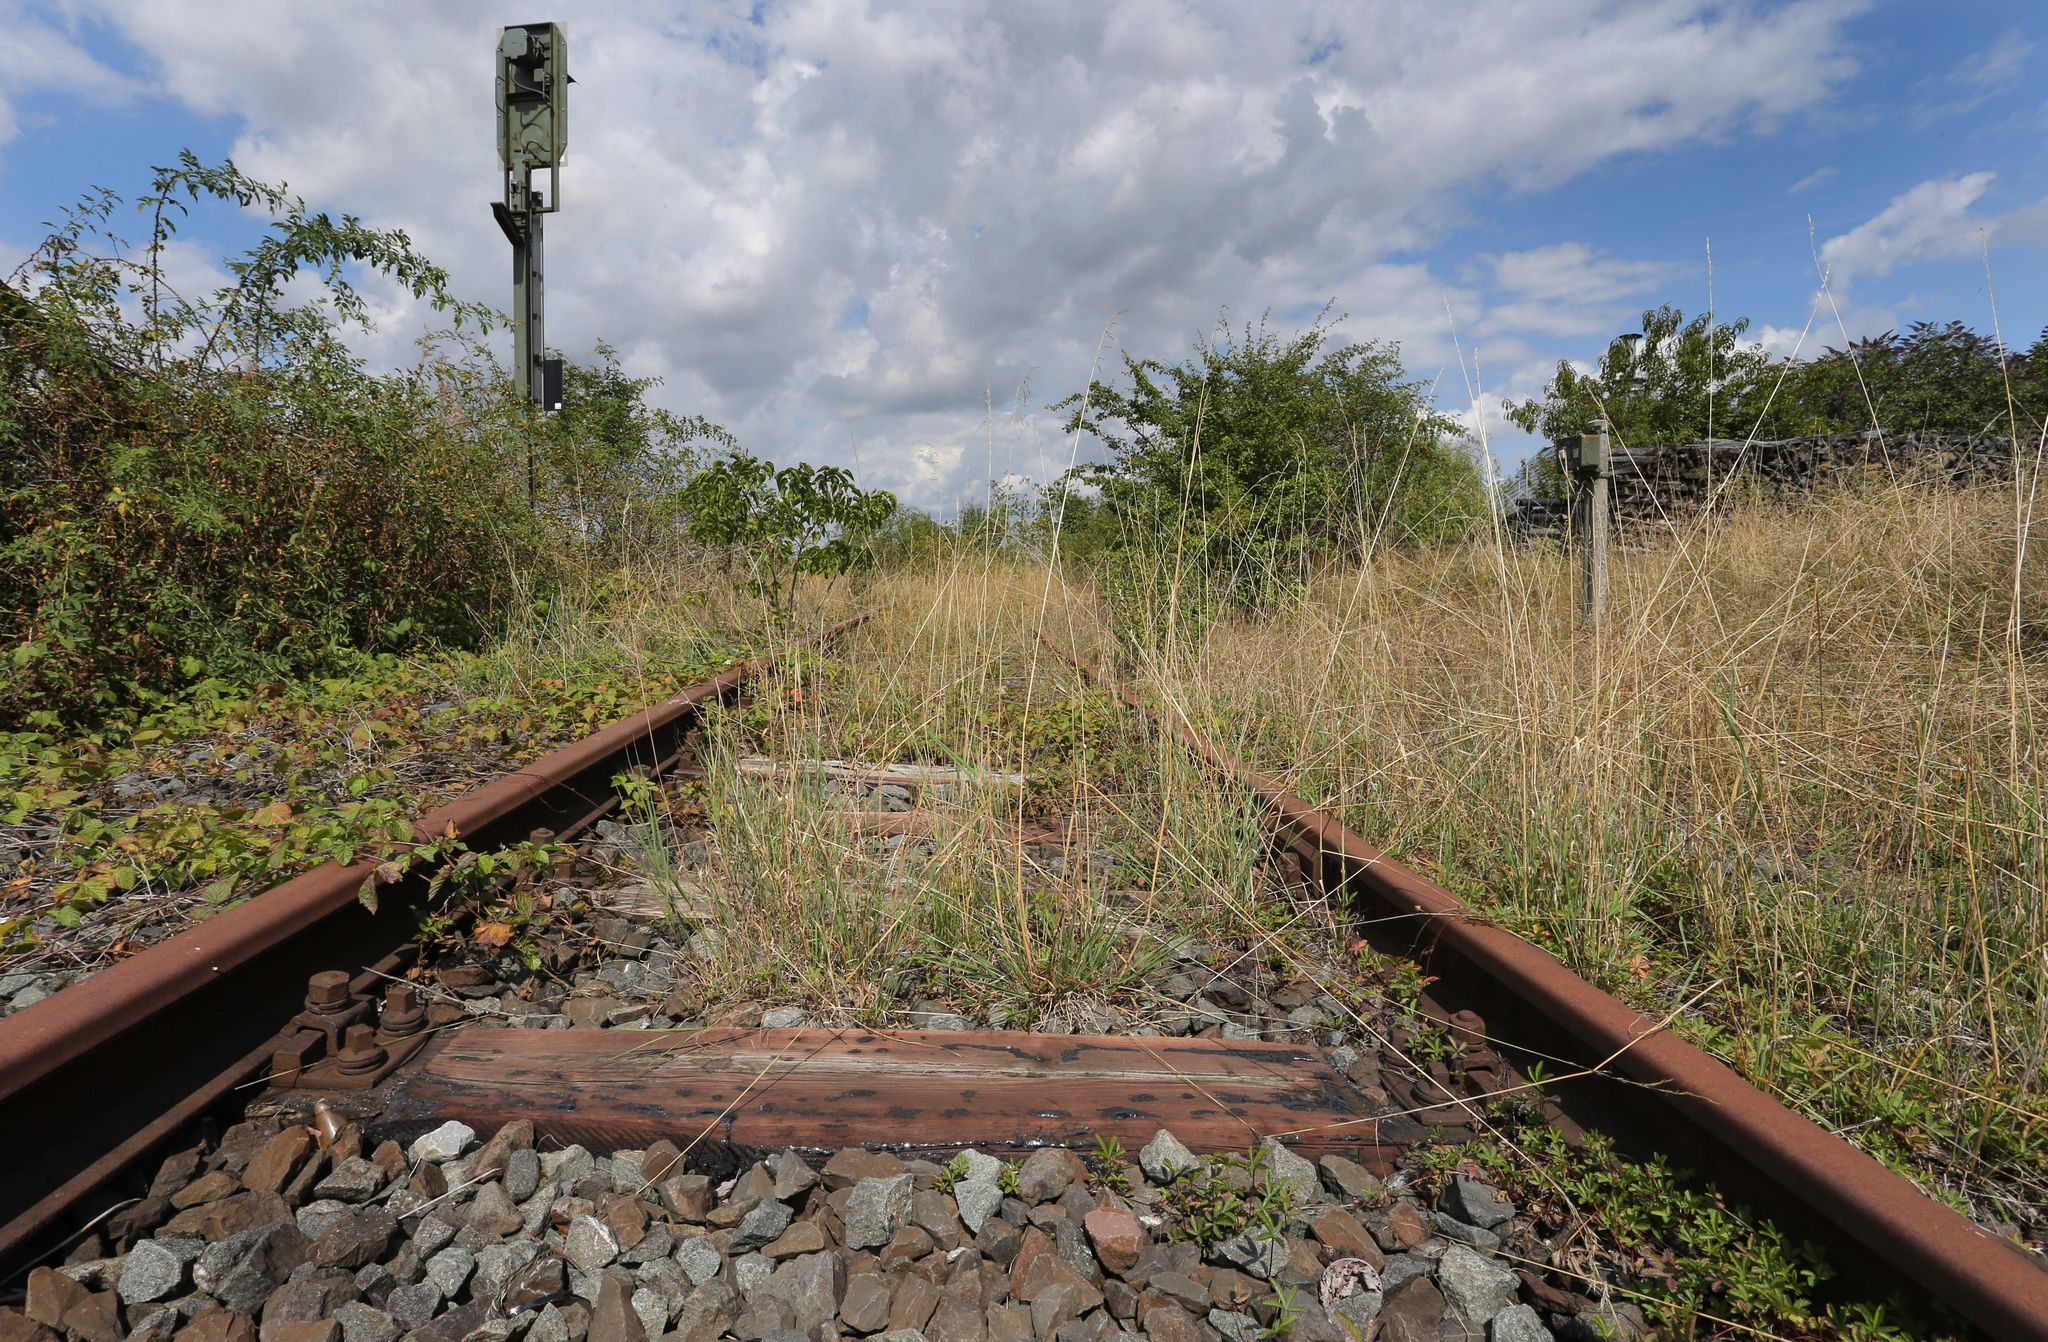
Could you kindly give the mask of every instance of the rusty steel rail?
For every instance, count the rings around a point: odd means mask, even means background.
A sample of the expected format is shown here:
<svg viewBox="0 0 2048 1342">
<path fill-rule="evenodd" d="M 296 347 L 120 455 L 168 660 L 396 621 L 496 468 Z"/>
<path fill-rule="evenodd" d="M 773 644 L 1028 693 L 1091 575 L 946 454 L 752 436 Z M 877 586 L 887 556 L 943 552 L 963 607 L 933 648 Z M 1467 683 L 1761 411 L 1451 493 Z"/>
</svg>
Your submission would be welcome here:
<svg viewBox="0 0 2048 1342">
<path fill-rule="evenodd" d="M 0 1163 L 0 1266 L 13 1267 L 46 1249 L 92 1196 L 268 1065 L 272 1035 L 299 1009 L 309 975 L 339 963 L 387 970 L 402 966 L 430 874 L 417 871 L 382 889 L 375 913 L 362 906 L 357 893 L 377 865 L 372 858 L 346 868 L 329 862 L 144 950 L 0 1022 L 0 1125 L 13 1157 Z M 664 772 L 678 761 L 702 704 L 734 697 L 747 679 L 773 669 L 773 657 L 749 661 L 473 790 L 419 819 L 425 833 L 457 835 L 472 848 L 518 842 L 541 828 L 568 839 L 591 827 L 619 804 L 610 780 L 629 769 Z M 868 618 L 865 612 L 813 633 L 798 646 L 822 644 Z M 377 975 L 365 972 L 355 986 L 370 989 Z"/>
<path fill-rule="evenodd" d="M 1364 932 L 1376 945 L 1420 961 L 1452 994 L 1479 1008 L 1495 1044 L 1592 1070 L 1558 1094 L 1567 1109 L 1619 1120 L 1636 1134 L 1654 1134 L 1645 1146 L 1670 1153 L 1753 1206 L 1825 1246 L 1844 1274 L 1887 1292 L 1909 1282 L 1996 1339 L 2048 1339 L 2048 1269 L 2016 1245 L 1989 1233 L 1852 1145 L 1770 1097 L 1718 1060 L 1581 978 L 1549 952 L 1486 921 L 1449 892 L 1377 849 L 1339 821 L 1216 745 L 1182 719 L 1170 717 L 1043 634 L 1047 646 L 1087 678 L 1175 736 L 1206 765 L 1260 797 L 1280 845 L 1300 855 L 1322 889 L 1349 899 L 1363 913 Z"/>
</svg>

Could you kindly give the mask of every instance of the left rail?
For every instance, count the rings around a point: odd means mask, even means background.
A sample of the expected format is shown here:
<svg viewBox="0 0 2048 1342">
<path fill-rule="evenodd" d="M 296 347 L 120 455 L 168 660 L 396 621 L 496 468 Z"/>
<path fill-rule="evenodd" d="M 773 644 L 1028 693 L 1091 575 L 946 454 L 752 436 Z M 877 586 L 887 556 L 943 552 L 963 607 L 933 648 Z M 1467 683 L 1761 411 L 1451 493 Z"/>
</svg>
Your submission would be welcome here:
<svg viewBox="0 0 2048 1342">
<path fill-rule="evenodd" d="M 358 901 L 358 890 L 375 869 L 374 858 L 345 868 L 333 863 L 311 870 L 0 1021 L 0 1126 L 17 1158 L 0 1163 L 0 1276 L 47 1250 L 92 1213 L 91 1198 L 269 1065 L 273 1034 L 301 1005 L 309 975 L 339 963 L 366 967 L 354 987 L 370 991 L 380 976 L 403 964 L 432 872 L 418 871 L 383 889 L 374 913 Z M 660 774 L 676 766 L 703 705 L 736 697 L 747 680 L 771 670 L 776 659 L 759 657 L 485 784 L 419 819 L 419 828 L 434 835 L 454 833 L 472 847 L 502 846 L 544 829 L 563 839 L 576 837 L 618 806 L 611 779 L 628 769 Z M 824 644 L 868 618 L 864 612 L 807 636 L 798 646 Z"/>
</svg>

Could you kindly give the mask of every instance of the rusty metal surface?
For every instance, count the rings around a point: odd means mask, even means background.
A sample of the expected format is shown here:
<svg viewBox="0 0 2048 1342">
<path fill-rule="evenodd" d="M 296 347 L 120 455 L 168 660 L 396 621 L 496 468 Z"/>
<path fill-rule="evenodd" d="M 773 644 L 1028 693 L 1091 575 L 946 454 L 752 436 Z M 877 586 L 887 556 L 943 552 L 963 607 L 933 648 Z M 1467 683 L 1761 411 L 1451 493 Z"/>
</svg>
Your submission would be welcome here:
<svg viewBox="0 0 2048 1342">
<path fill-rule="evenodd" d="M 467 1026 L 446 1033 L 379 1098 L 397 1132 L 457 1117 L 483 1132 L 525 1118 L 544 1136 L 598 1148 L 641 1148 L 658 1139 L 769 1151 L 790 1147 L 821 1151 L 857 1146 L 936 1151 L 1017 1149 L 1048 1145 L 1085 1146 L 1099 1134 L 1116 1136 L 1133 1152 L 1165 1125 L 1196 1152 L 1241 1150 L 1272 1134 L 1306 1155 L 1345 1154 L 1381 1174 L 1392 1173 L 1392 1157 L 1424 1134 L 1411 1118 L 1378 1120 L 1315 1046 L 1223 1039 L 1052 1035 L 1005 1031 L 718 1029 L 684 1031 L 512 1030 Z"/>
<path fill-rule="evenodd" d="M 1884 1291 L 1912 1282 L 1996 1339 L 2048 1338 L 2048 1266 L 1930 1197 L 1859 1149 L 1774 1100 L 1722 1063 L 1578 976 L 1550 953 L 1481 919 L 1446 889 L 1418 875 L 1339 822 L 1215 745 L 1182 720 L 1171 719 L 1048 638 L 1047 645 L 1096 683 L 1174 734 L 1201 760 L 1262 797 L 1280 842 L 1302 857 L 1324 888 L 1353 899 L 1378 942 L 1419 959 L 1448 986 L 1483 1004 L 1497 1043 L 1603 1069 L 1577 1085 L 1598 1089 L 1604 1106 L 1635 1116 L 1680 1163 L 1700 1169 L 1775 1217 L 1822 1240 L 1842 1266 Z"/>
<path fill-rule="evenodd" d="M 413 901 L 423 895 L 426 872 L 384 888 L 374 914 L 356 896 L 374 861 L 345 868 L 329 864 L 292 879 L 0 1021 L 0 1128 L 12 1150 L 36 1155 L 0 1164 L 0 1264 L 27 1254 L 71 1202 L 168 1135 L 164 1115 L 195 1113 L 194 1095 L 225 1095 L 224 1077 L 258 1075 L 269 1060 L 269 1037 L 301 1008 L 309 974 L 335 965 L 371 965 L 411 940 Z M 451 830 L 473 846 L 499 846 L 544 828 L 569 838 L 617 806 L 610 779 L 625 768 L 664 769 L 675 760 L 700 704 L 735 693 L 745 679 L 773 665 L 757 658 L 484 785 L 421 818 L 420 827 L 437 835 Z M 803 642 L 823 642 L 866 619 L 864 614 L 828 627 Z"/>
</svg>

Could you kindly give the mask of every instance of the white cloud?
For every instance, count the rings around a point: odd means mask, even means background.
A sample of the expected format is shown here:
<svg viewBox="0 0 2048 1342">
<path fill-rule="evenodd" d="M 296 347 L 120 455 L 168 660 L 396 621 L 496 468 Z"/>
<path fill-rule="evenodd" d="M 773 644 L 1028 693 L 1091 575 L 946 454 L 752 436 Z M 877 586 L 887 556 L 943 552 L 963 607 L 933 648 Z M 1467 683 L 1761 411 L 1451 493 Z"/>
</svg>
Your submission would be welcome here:
<svg viewBox="0 0 2048 1342">
<path fill-rule="evenodd" d="M 1985 192 L 1997 174 L 1986 171 L 1926 181 L 1893 198 L 1879 214 L 1843 234 L 1828 238 L 1821 247 L 1820 259 L 1830 272 L 1837 293 L 1845 292 L 1854 277 L 1863 276 L 1882 277 L 1907 264 L 1927 258 L 1961 255 L 1973 249 L 1990 221 L 1973 215 L 1970 209 Z"/>
<path fill-rule="evenodd" d="M 663 399 L 727 422 L 757 451 L 847 462 L 854 434 L 869 478 L 925 502 L 955 496 L 989 468 L 981 400 L 1035 369 L 1042 402 L 1079 388 L 1111 315 L 1127 348 L 1175 356 L 1227 306 L 1235 318 L 1313 311 L 1334 296 L 1351 333 L 1401 338 L 1420 376 L 1452 362 L 1443 302 L 1478 313 L 1498 272 L 1453 285 L 1405 256 L 1438 242 L 1490 193 L 1548 188 L 1610 158 L 1769 130 L 1823 101 L 1854 69 L 1841 28 L 1860 0 L 1669 0 L 1655 4 L 1307 0 L 1289 9 L 1169 0 L 928 6 L 872 0 L 650 6 L 594 0 L 570 24 L 574 108 L 562 212 L 548 219 L 550 337 L 574 357 L 607 337 L 637 371 L 664 376 Z M 238 119 L 237 161 L 313 201 L 407 230 L 469 296 L 505 303 L 505 247 L 485 208 L 498 189 L 490 137 L 495 20 L 472 8 L 370 0 L 347 6 L 284 6 L 249 0 L 72 0 L 144 54 L 156 89 L 198 112 Z M 1497 257 L 1513 286 L 1481 321 L 1490 343 L 1507 330 L 1574 332 L 1655 279 L 1654 265 L 1564 247 Z M 413 330 L 401 324 L 377 341 L 372 357 L 407 359 Z"/>
<path fill-rule="evenodd" d="M 12 140 L 21 131 L 21 115 L 15 103 L 24 96 L 56 93 L 103 106 L 121 103 L 141 92 L 142 85 L 132 77 L 113 70 L 88 52 L 77 17 L 69 13 L 55 20 L 30 8 L 23 0 L 0 0 L 0 31 L 6 32 L 6 81 L 0 85 L 0 147 Z"/>
<path fill-rule="evenodd" d="M 1802 177 L 1787 188 L 1786 194 L 1791 195 L 1800 193 L 1822 185 L 1836 176 L 1838 169 L 1833 166 L 1823 166 Z"/>
<path fill-rule="evenodd" d="M 1500 296 L 1487 307 L 1482 331 L 1518 330 L 1554 335 L 1590 335 L 1616 331 L 1616 322 L 1629 322 L 1635 317 L 1624 300 L 1638 297 L 1669 281 L 1681 268 L 1666 262 L 1621 259 L 1605 255 L 1581 242 L 1566 242 L 1518 252 L 1488 255 L 1480 258 L 1491 272 L 1492 287 Z"/>
<path fill-rule="evenodd" d="M 2034 44 L 2016 29 L 2009 29 L 1982 51 L 1974 52 L 1941 76 L 1921 81 L 1918 87 L 1920 95 L 1911 112 L 1916 125 L 1924 127 L 1942 120 L 1971 113 L 1993 99 L 2019 86 L 2034 51 Z"/>
</svg>

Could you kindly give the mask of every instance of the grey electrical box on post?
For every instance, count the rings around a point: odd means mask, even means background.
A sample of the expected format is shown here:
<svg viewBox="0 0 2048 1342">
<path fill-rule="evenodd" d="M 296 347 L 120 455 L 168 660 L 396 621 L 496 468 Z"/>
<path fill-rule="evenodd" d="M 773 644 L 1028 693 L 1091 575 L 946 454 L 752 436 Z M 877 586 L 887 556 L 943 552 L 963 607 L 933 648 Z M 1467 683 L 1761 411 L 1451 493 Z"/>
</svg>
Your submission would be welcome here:
<svg viewBox="0 0 2048 1342">
<path fill-rule="evenodd" d="M 560 170 L 567 143 L 567 90 L 572 80 L 568 72 L 565 29 L 558 22 L 508 26 L 501 31 L 496 52 L 497 145 L 502 177 L 502 196 L 491 208 L 513 249 L 514 378 L 522 393 L 545 412 L 561 409 L 561 370 L 545 358 L 543 216 L 560 208 Z M 535 189 L 535 173 L 546 171 L 546 191 Z"/>
<path fill-rule="evenodd" d="M 1608 451 L 1609 438 L 1604 425 L 1599 425 L 1578 437 L 1573 463 L 1574 473 L 1582 476 L 1606 474 L 1609 466 Z"/>
</svg>

